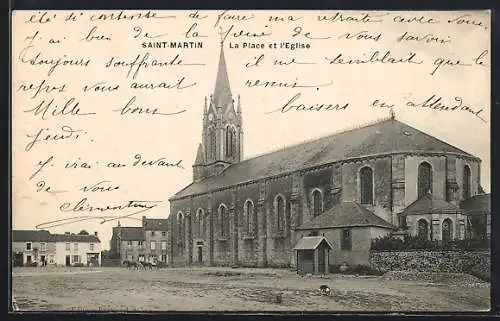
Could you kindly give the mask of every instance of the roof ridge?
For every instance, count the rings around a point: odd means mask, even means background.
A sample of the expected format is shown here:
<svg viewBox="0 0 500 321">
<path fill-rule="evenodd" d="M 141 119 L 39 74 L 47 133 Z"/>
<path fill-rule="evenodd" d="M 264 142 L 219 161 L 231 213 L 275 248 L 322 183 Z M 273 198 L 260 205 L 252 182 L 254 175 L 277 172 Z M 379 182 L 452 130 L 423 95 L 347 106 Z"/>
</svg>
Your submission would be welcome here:
<svg viewBox="0 0 500 321">
<path fill-rule="evenodd" d="M 181 193 L 190 187 L 191 185 L 195 184 L 195 181 L 192 181 L 191 183 L 187 185 L 183 188 L 177 192 L 172 196 L 169 198 L 172 198 Z M 203 181 L 211 177 L 207 177 L 200 181 Z"/>
<path fill-rule="evenodd" d="M 425 153 L 452 154 L 458 157 L 466 157 L 479 158 L 399 120 L 386 117 L 336 130 L 327 135 L 322 135 L 258 154 L 234 164 L 229 164 L 220 175 L 213 175 L 198 181 L 193 181 L 168 199 L 173 200 L 191 195 L 196 195 L 206 193 L 211 190 L 222 189 L 271 177 L 289 174 L 295 171 L 323 166 L 333 163 L 365 157 L 376 157 L 409 153 Z M 383 140 L 381 144 L 377 143 L 379 138 Z"/>
<path fill-rule="evenodd" d="M 300 146 L 306 144 L 324 139 L 330 138 L 335 135 L 347 133 L 358 129 L 365 128 L 384 122 L 392 119 L 389 117 L 383 117 L 385 118 L 380 118 L 348 127 L 337 130 L 325 135 L 318 136 L 305 140 L 295 143 L 291 144 L 281 148 L 277 148 L 266 152 L 261 153 L 245 159 L 233 165 L 239 164 L 265 156 L 285 150 L 291 148 Z M 232 165 L 228 167 L 229 169 Z"/>
</svg>

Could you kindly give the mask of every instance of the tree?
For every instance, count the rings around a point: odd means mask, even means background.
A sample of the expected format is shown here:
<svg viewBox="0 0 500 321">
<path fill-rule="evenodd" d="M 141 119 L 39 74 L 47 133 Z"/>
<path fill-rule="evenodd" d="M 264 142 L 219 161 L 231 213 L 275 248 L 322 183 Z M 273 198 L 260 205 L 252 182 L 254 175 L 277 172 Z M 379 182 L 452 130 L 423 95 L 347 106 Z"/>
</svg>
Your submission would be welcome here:
<svg viewBox="0 0 500 321">
<path fill-rule="evenodd" d="M 86 230 L 82 230 L 77 234 L 80 235 L 89 235 L 89 234 Z"/>
</svg>

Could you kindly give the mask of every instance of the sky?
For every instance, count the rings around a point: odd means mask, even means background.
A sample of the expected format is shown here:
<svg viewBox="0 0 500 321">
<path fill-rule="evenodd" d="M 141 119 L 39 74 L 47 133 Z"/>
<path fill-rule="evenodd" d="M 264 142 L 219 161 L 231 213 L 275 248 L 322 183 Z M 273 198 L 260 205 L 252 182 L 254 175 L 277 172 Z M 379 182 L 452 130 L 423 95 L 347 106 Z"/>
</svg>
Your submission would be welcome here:
<svg viewBox="0 0 500 321">
<path fill-rule="evenodd" d="M 392 105 L 397 119 L 482 159 L 481 183 L 486 192 L 490 191 L 490 70 L 484 66 L 453 66 L 451 62 L 458 60 L 468 64 L 484 50 L 489 50 L 489 33 L 482 28 L 446 23 L 460 14 L 432 13 L 427 15 L 443 22 L 429 25 L 412 23 L 395 24 L 397 13 L 385 14 L 384 23 L 358 24 L 343 22 L 319 23 L 315 19 L 319 14 L 332 15 L 336 12 L 290 12 L 294 17 L 303 17 L 295 22 L 270 23 L 267 18 L 280 12 L 228 12 L 214 28 L 219 12 L 199 12 L 207 19 L 189 20 L 188 12 L 178 11 L 176 19 L 158 19 L 154 21 L 96 21 L 97 31 L 110 36 L 111 41 L 96 40 L 86 43 L 79 40 L 81 36 L 87 34 L 91 25 L 84 21 L 70 25 L 60 22 L 31 26 L 21 23 L 29 14 L 17 12 L 14 18 L 14 54 L 13 86 L 45 80 L 52 84 L 67 84 L 64 93 L 51 92 L 33 99 L 19 91 L 13 91 L 13 229 L 33 229 L 39 224 L 69 217 L 71 213 L 60 212 L 59 207 L 65 203 L 74 204 L 84 196 L 94 205 L 123 203 L 129 200 L 158 201 L 157 206 L 144 213 L 149 218 L 166 218 L 169 214 L 168 198 L 191 182 L 193 164 L 201 137 L 204 99 L 213 92 L 220 49 L 219 25 L 226 31 L 234 23 L 233 31 L 272 32 L 270 36 L 254 39 L 229 35 L 223 43 L 233 98 L 240 94 L 244 129 L 244 158 L 248 158 L 336 132 L 370 123 L 389 116 L 389 108 L 369 106 L 375 99 Z M 33 50 L 49 57 L 90 57 L 92 61 L 86 68 L 58 66 L 51 75 L 47 75 L 47 66 L 22 63 L 17 56 L 26 45 L 25 38 L 37 30 L 43 39 L 35 41 Z M 184 62 L 203 65 L 141 68 L 135 79 L 127 75 L 127 67 L 104 67 L 110 58 L 130 62 L 148 51 L 151 59 L 170 60 L 179 52 Z M 26 111 L 44 99 L 62 104 L 73 96 L 82 110 L 96 113 L 87 117 L 49 117 L 45 119 Z M 153 41 L 185 41 L 181 31 L 197 23 L 195 30 L 204 35 L 202 49 L 144 49 L 142 44 L 153 40 L 143 35 L 169 34 Z M 382 57 L 388 50 L 392 56 L 407 57 L 413 52 L 422 64 L 327 64 L 336 57 L 366 59 L 377 49 Z M 108 248 L 112 227 L 117 225 L 116 220 L 100 224 L 98 219 L 49 228 L 52 233 L 78 232 L 82 229 L 99 234 L 104 248 Z M 466 111 L 449 112 L 405 107 L 407 101 L 421 102 L 434 95 L 451 106 L 461 97 L 462 103 L 476 110 L 483 109 L 480 115 L 486 122 Z M 26 153 L 27 138 L 41 128 L 56 132 L 64 125 L 81 131 L 79 138 L 39 143 Z M 348 109 L 340 111 L 274 112 L 300 93 L 296 103 L 313 104 L 350 104 Z M 186 111 L 175 116 L 141 115 L 122 115 L 118 112 L 133 96 L 135 106 L 170 112 Z M 141 90 L 129 88 L 134 81 L 144 83 L 175 82 L 183 77 L 191 87 L 181 90 L 171 89 Z M 163 157 L 175 163 L 181 159 L 184 169 L 132 167 L 135 159 L 153 160 Z M 260 81 L 295 82 L 312 88 L 247 88 L 245 82 Z M 396 40 L 404 33 L 452 40 L 444 44 Z M 98 82 L 120 86 L 119 90 L 106 93 L 81 91 L 82 86 Z M 81 187 L 106 181 L 119 188 L 110 192 L 82 193 Z M 269 44 L 283 42 L 310 44 L 310 49 L 270 49 Z M 381 35 L 378 41 L 341 38 L 345 33 Z M 65 163 L 74 161 L 91 163 L 91 169 L 64 169 Z M 51 157 L 51 164 L 29 180 L 39 162 Z M 66 37 L 60 46 L 52 46 L 43 40 L 56 35 Z M 138 226 L 142 213 L 131 219 L 121 219 L 121 226 Z M 488 15 L 480 12 L 470 16 L 489 26 Z M 237 24 L 228 18 L 238 15 L 255 17 Z M 242 49 L 243 43 L 264 44 L 265 49 Z M 110 169 L 105 166 L 108 162 L 127 163 L 126 168 Z M 273 66 L 274 59 L 307 63 Z M 261 55 L 265 55 L 257 67 L 245 67 Z M 436 59 L 441 59 L 441 67 L 431 76 Z M 63 193 L 44 193 L 47 186 L 54 190 L 68 190 Z M 306 32 L 311 37 L 331 37 L 331 39 L 307 39 Z M 488 64 L 489 54 L 482 59 Z"/>
</svg>

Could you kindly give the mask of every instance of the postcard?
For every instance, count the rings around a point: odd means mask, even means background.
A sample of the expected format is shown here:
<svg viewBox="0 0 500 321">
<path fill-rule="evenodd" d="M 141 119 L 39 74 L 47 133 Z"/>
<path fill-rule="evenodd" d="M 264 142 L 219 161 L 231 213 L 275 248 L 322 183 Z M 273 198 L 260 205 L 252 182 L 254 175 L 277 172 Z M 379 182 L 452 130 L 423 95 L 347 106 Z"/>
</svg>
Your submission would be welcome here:
<svg viewBox="0 0 500 321">
<path fill-rule="evenodd" d="M 489 311 L 490 305 L 490 64 L 490 11 L 210 10 L 40 10 L 12 11 L 12 310 L 19 311 L 337 311 Z"/>
</svg>

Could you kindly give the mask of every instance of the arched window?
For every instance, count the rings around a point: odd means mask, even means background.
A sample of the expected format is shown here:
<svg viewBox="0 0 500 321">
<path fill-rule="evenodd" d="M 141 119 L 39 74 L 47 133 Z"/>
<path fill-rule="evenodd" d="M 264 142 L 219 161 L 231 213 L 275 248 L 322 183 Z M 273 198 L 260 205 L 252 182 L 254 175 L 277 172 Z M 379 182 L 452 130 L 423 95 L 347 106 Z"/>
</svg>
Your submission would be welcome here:
<svg viewBox="0 0 500 321">
<path fill-rule="evenodd" d="M 226 129 L 226 156 L 230 157 L 234 156 L 235 148 L 235 138 L 236 136 L 234 128 L 232 126 L 228 126 Z"/>
<path fill-rule="evenodd" d="M 419 199 L 429 193 L 432 193 L 432 168 L 430 164 L 426 162 L 423 162 L 419 165 L 418 170 L 418 197 Z"/>
<path fill-rule="evenodd" d="M 220 235 L 222 238 L 226 238 L 229 236 L 228 211 L 226 206 L 222 204 L 219 208 L 219 221 Z"/>
<path fill-rule="evenodd" d="M 177 228 L 178 238 L 177 240 L 179 248 L 180 253 L 182 254 L 184 250 L 184 218 L 181 212 L 179 212 L 177 218 Z"/>
<path fill-rule="evenodd" d="M 275 198 L 275 212 L 277 216 L 276 221 L 276 229 L 279 233 L 280 232 L 284 231 L 285 217 L 285 202 L 283 196 L 279 195 Z"/>
<path fill-rule="evenodd" d="M 209 128 L 208 136 L 208 140 L 209 144 L 208 149 L 208 154 L 209 152 L 208 158 L 211 160 L 215 160 L 216 158 L 216 154 L 217 150 L 216 145 L 216 133 L 214 128 L 212 127 Z"/>
<path fill-rule="evenodd" d="M 178 231 L 178 235 L 180 240 L 182 240 L 183 234 L 183 216 L 181 212 L 179 212 L 178 215 L 177 219 Z"/>
<path fill-rule="evenodd" d="M 321 191 L 317 189 L 315 189 L 312 194 L 313 208 L 313 216 L 315 217 L 321 214 L 323 210 L 323 199 Z"/>
<path fill-rule="evenodd" d="M 463 171 L 463 199 L 467 199 L 471 197 L 471 174 L 470 167 L 467 165 L 465 165 Z"/>
<path fill-rule="evenodd" d="M 420 239 L 424 240 L 428 240 L 429 233 L 429 229 L 428 222 L 424 219 L 420 219 L 417 224 L 417 235 Z"/>
<path fill-rule="evenodd" d="M 452 240 L 453 238 L 453 227 L 451 219 L 447 218 L 448 219 L 443 220 L 442 225 L 442 241 L 446 242 Z"/>
<path fill-rule="evenodd" d="M 360 180 L 361 196 L 360 200 L 362 204 L 373 204 L 373 172 L 371 168 L 369 167 L 363 167 L 360 171 Z"/>
<path fill-rule="evenodd" d="M 252 201 L 248 199 L 245 203 L 245 218 L 244 222 L 245 226 L 245 232 L 251 236 L 254 232 L 254 205 Z"/>
<path fill-rule="evenodd" d="M 195 230 L 195 234 L 197 237 L 201 237 L 203 232 L 203 224 L 204 226 L 203 217 L 203 211 L 200 207 L 200 209 L 198 209 L 196 215 Z"/>
</svg>

